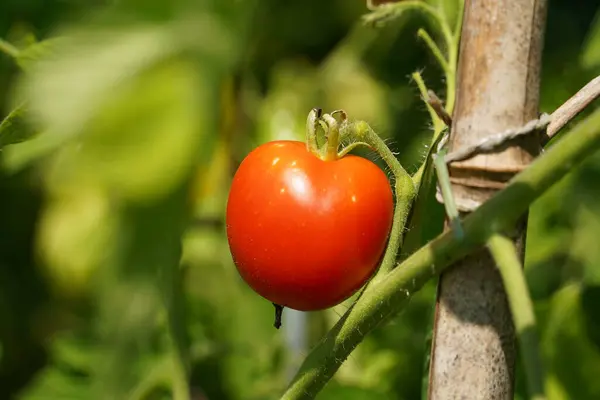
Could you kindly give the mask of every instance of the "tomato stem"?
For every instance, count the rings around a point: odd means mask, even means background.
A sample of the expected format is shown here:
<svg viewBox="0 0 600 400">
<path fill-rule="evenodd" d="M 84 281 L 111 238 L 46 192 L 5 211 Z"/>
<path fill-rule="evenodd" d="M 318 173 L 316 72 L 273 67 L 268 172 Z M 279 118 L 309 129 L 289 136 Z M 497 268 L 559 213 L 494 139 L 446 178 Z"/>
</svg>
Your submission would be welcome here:
<svg viewBox="0 0 600 400">
<path fill-rule="evenodd" d="M 319 152 L 318 150 L 317 135 L 317 130 L 320 123 L 320 118 L 323 111 L 319 108 L 313 108 L 310 112 L 307 119 L 306 128 L 306 140 L 307 150 L 312 153 L 318 156 Z"/>
<path fill-rule="evenodd" d="M 399 249 L 402 245 L 403 235 L 406 223 L 416 192 L 414 184 L 410 176 L 403 167 L 386 144 L 372 129 L 366 122 L 362 121 L 351 123 L 343 123 L 341 130 L 343 135 L 350 135 L 359 140 L 348 146 L 364 144 L 375 150 L 391 170 L 394 177 L 394 181 L 396 201 L 393 220 L 392 227 L 387 247 L 378 273 L 372 281 L 378 281 L 381 276 L 393 269 Z"/>
<path fill-rule="evenodd" d="M 519 253 L 512 239 L 501 233 L 496 232 L 491 235 L 487 241 L 487 245 L 502 277 L 521 350 L 522 358 L 529 389 L 532 399 L 546 399 L 543 395 L 545 378 L 543 364 L 540 349 L 533 304 L 527 286 Z"/>
<path fill-rule="evenodd" d="M 364 142 L 354 142 L 343 148 L 342 149 L 338 154 L 338 158 L 341 158 L 345 156 L 353 150 L 358 147 L 363 146 L 373 150 L 373 148 L 368 144 Z"/>
<path fill-rule="evenodd" d="M 339 126 L 337 120 L 333 116 L 329 114 L 325 114 L 322 118 L 326 123 L 328 127 L 328 131 L 327 142 L 325 146 L 325 152 L 322 158 L 326 161 L 333 161 L 338 159 L 338 151 L 340 135 L 339 134 Z"/>
<path fill-rule="evenodd" d="M 275 307 L 275 313 L 274 326 L 277 330 L 281 327 L 282 323 L 282 315 L 284 307 L 280 305 L 273 303 L 274 309 Z"/>
</svg>

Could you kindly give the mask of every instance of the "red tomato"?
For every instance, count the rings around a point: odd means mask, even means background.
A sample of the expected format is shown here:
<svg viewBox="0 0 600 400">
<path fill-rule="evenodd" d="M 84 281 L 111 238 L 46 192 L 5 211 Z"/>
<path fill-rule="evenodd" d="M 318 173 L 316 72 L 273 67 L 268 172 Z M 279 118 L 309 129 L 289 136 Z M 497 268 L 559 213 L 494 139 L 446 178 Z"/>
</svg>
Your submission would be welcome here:
<svg viewBox="0 0 600 400">
<path fill-rule="evenodd" d="M 393 217 L 393 198 L 389 182 L 383 171 L 370 161 L 356 156 L 347 156 L 334 161 L 323 161 L 308 151 L 304 143 L 292 141 L 274 141 L 258 147 L 245 158 L 234 176 L 228 200 L 226 218 L 228 240 L 235 265 L 243 278 L 258 294 L 276 304 L 301 311 L 324 309 L 340 303 L 364 285 L 374 272 L 385 248 Z"/>
</svg>

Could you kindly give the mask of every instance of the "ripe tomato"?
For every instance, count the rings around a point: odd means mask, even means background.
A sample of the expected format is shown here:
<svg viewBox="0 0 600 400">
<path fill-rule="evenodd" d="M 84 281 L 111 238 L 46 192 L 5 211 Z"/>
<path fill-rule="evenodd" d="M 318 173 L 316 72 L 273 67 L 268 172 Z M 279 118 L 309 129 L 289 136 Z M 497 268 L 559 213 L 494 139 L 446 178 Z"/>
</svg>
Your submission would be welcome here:
<svg viewBox="0 0 600 400">
<path fill-rule="evenodd" d="M 243 278 L 257 293 L 276 304 L 301 311 L 318 310 L 333 306 L 346 299 L 366 283 L 375 270 L 385 248 L 393 217 L 393 198 L 389 182 L 383 171 L 370 161 L 356 156 L 348 156 L 332 161 L 323 161 L 307 150 L 304 143 L 292 141 L 274 141 L 258 147 L 245 158 L 234 176 L 228 200 L 226 218 L 228 240 L 235 265 Z"/>
</svg>

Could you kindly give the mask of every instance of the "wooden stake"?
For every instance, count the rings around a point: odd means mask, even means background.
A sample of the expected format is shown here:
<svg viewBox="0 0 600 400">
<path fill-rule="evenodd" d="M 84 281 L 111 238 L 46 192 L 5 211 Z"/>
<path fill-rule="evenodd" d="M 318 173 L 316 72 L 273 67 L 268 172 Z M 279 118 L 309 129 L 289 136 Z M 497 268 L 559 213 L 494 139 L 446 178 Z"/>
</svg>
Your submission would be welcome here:
<svg viewBox="0 0 600 400">
<path fill-rule="evenodd" d="M 523 126 L 526 122 L 538 117 L 539 75 L 546 7 L 546 0 L 466 0 L 457 78 L 457 99 L 449 145 L 452 152 L 475 145 L 490 135 Z M 440 400 L 466 398 L 470 400 L 513 399 L 515 351 L 514 330 L 502 282 L 495 265 L 487 250 L 483 249 L 456 264 L 441 276 L 438 292 L 430 370 L 429 400 Z M 504 186 L 509 179 L 527 166 L 540 151 L 540 139 L 535 135 L 526 135 L 512 146 L 494 154 L 479 154 L 471 158 L 453 163 L 449 167 L 454 197 L 459 211 L 468 212 L 476 208 Z M 524 223 L 517 234 L 521 253 L 524 248 Z"/>
</svg>

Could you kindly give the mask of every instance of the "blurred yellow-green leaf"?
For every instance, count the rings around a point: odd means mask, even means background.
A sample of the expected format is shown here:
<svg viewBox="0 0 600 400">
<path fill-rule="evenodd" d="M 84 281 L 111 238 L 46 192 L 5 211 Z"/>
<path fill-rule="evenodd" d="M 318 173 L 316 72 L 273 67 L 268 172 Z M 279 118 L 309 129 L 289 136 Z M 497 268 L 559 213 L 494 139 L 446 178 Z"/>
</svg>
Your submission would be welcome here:
<svg viewBox="0 0 600 400">
<path fill-rule="evenodd" d="M 23 142 L 33 137 L 35 133 L 26 121 L 25 112 L 26 114 L 26 105 L 21 104 L 10 112 L 0 124 L 0 150 L 6 146 Z"/>
</svg>

